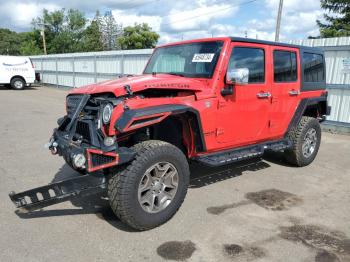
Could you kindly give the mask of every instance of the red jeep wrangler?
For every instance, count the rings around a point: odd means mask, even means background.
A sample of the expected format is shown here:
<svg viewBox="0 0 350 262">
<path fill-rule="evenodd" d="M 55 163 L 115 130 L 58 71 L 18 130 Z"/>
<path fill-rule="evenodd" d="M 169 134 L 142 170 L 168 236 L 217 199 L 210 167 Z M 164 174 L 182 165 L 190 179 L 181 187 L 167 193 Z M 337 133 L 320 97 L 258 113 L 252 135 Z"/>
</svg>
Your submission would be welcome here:
<svg viewBox="0 0 350 262">
<path fill-rule="evenodd" d="M 187 41 L 165 45 L 156 48 L 142 75 L 125 77 L 73 90 L 66 98 L 67 115 L 60 119 L 48 146 L 53 153 L 62 156 L 70 166 L 85 175 L 16 194 L 12 192 L 10 196 L 16 205 L 30 211 L 66 200 L 73 196 L 107 190 L 111 208 L 118 217 L 133 228 L 144 230 L 158 226 L 170 219 L 181 205 L 186 195 L 190 175 L 188 160 L 194 160 L 209 166 L 218 166 L 261 156 L 266 150 L 283 151 L 288 162 L 300 167 L 310 164 L 317 155 L 321 139 L 320 123 L 329 112 L 325 78 L 325 62 L 323 53 L 320 49 L 242 38 L 222 37 Z"/>
</svg>

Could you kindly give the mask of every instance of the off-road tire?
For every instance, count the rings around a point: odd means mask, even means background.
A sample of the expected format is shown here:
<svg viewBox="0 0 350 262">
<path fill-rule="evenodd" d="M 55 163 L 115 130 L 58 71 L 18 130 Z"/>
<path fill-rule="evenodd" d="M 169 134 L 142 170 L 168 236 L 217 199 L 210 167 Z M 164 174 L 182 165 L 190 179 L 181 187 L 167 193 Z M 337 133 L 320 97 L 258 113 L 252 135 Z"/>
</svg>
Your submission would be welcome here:
<svg viewBox="0 0 350 262">
<path fill-rule="evenodd" d="M 22 78 L 16 77 L 12 79 L 11 80 L 11 85 L 12 89 L 17 90 L 22 90 L 24 89 L 26 85 L 25 81 Z M 16 83 L 20 83 L 22 85 L 20 85 Z"/>
<path fill-rule="evenodd" d="M 292 129 L 288 132 L 287 137 L 291 140 L 292 144 L 291 149 L 285 151 L 285 158 L 288 163 L 301 167 L 306 166 L 313 162 L 318 152 L 321 140 L 321 130 L 320 125 L 318 120 L 312 117 L 303 116 L 300 121 L 299 124 Z M 315 148 L 312 154 L 308 157 L 303 156 L 302 147 L 306 134 L 312 128 L 316 130 L 316 134 L 317 140 Z"/>
<path fill-rule="evenodd" d="M 189 182 L 189 178 L 190 174 L 188 162 L 185 156 L 180 149 L 173 145 L 162 141 L 154 140 L 150 140 L 136 144 L 133 148 L 136 152 L 136 156 L 132 162 L 121 169 L 112 174 L 108 183 L 108 194 L 110 205 L 114 213 L 119 219 L 133 228 L 139 230 L 147 230 L 159 226 L 169 220 L 177 211 L 180 207 L 186 195 Z M 178 172 L 179 179 L 176 193 L 170 204 L 163 210 L 157 213 L 149 213 L 144 210 L 138 200 L 138 186 L 144 174 L 149 167 L 161 161 L 166 161 L 174 165 Z"/>
</svg>

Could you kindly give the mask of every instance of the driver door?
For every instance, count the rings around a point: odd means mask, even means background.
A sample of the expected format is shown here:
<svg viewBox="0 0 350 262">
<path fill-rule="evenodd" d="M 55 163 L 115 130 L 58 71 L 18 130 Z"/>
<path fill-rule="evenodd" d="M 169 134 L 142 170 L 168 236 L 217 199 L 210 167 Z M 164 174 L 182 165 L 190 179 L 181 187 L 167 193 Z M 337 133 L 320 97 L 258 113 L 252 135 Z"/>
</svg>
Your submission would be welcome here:
<svg viewBox="0 0 350 262">
<path fill-rule="evenodd" d="M 269 134 L 269 109 L 271 102 L 271 84 L 269 62 L 270 59 L 269 52 L 270 47 L 265 45 L 248 43 L 237 43 L 231 43 L 231 53 L 228 65 L 227 70 L 242 69 L 249 71 L 248 80 L 247 84 L 237 83 L 233 84 L 233 94 L 221 97 L 219 102 L 218 111 L 219 115 L 218 120 L 218 125 L 216 134 L 218 143 L 224 144 L 227 147 L 236 147 L 256 143 L 267 138 Z"/>
</svg>

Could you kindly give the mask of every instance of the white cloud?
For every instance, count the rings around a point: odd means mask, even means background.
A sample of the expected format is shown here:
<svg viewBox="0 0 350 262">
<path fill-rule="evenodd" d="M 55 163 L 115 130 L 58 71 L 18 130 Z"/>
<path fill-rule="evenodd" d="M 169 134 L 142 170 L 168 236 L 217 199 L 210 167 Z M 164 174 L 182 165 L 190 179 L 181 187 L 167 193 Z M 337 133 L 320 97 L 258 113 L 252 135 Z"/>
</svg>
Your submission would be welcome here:
<svg viewBox="0 0 350 262">
<path fill-rule="evenodd" d="M 107 10 L 111 10 L 117 21 L 125 26 L 133 25 L 135 23 L 147 23 L 160 34 L 160 43 L 192 38 L 233 35 L 255 38 L 273 40 L 279 0 L 261 0 L 245 6 L 238 6 L 239 2 L 243 4 L 246 0 L 227 1 L 223 0 L 179 0 L 175 1 L 165 0 L 96 0 L 92 1 L 82 0 L 9 0 L 0 2 L 0 27 L 6 27 L 18 31 L 30 30 L 32 19 L 40 15 L 43 8 L 53 11 L 63 8 L 74 8 L 84 12 L 88 18 L 92 18 L 98 8 L 103 13 Z M 318 28 L 315 21 L 323 17 L 319 0 L 284 0 L 284 4 L 281 27 L 281 40 L 301 38 L 318 34 Z M 253 10 L 243 18 L 239 12 L 241 10 Z"/>
<path fill-rule="evenodd" d="M 160 30 L 161 17 L 159 16 L 153 16 L 141 15 L 131 14 L 128 12 L 120 10 L 113 10 L 112 13 L 118 23 L 121 23 L 124 27 L 128 26 L 132 26 L 136 23 L 147 23 L 154 30 L 159 32 Z"/>
<path fill-rule="evenodd" d="M 320 9 L 320 0 L 284 0 L 283 3 L 283 10 L 287 11 L 300 12 L 307 12 L 316 10 Z M 277 12 L 280 0 L 265 0 L 265 2 L 268 8 L 273 10 Z"/>
<path fill-rule="evenodd" d="M 50 11 L 58 10 L 60 7 L 54 4 L 50 3 L 44 4 L 40 4 L 36 2 L 17 3 L 14 1 L 10 1 L 12 2 L 7 2 L 2 5 L 0 11 L 0 19 L 8 21 L 8 23 L 14 25 L 20 29 L 26 29 L 32 26 L 31 25 L 32 19 L 38 17 L 41 13 L 44 8 Z"/>
<path fill-rule="evenodd" d="M 323 11 L 321 9 L 319 0 L 283 0 L 283 7 L 281 25 L 281 31 L 285 36 L 280 38 L 286 40 L 286 39 L 306 37 L 310 35 L 316 35 L 319 33 L 317 23 L 316 25 L 316 20 L 322 18 Z M 277 15 L 279 0 L 265 0 L 265 5 Z"/>
<path fill-rule="evenodd" d="M 213 19 L 220 17 L 220 19 L 231 16 L 238 11 L 238 8 L 228 4 L 222 4 L 218 5 L 216 4 L 209 6 L 204 5 L 198 0 L 199 7 L 192 9 L 188 9 L 184 11 L 177 9 L 171 10 L 167 16 L 163 18 L 161 28 L 168 31 L 179 32 L 188 31 L 207 29 Z"/>
</svg>

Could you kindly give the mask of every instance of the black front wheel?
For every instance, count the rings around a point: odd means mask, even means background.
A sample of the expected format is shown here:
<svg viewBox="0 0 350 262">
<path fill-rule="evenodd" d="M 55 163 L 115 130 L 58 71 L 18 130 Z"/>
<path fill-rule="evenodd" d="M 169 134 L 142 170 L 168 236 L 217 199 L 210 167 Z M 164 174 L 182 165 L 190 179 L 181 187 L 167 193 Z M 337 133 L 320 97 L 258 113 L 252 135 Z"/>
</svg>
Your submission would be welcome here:
<svg viewBox="0 0 350 262">
<path fill-rule="evenodd" d="M 135 158 L 129 165 L 113 174 L 108 183 L 108 195 L 111 207 L 115 214 L 124 222 L 133 228 L 140 230 L 147 230 L 158 226 L 169 220 L 177 211 L 180 207 L 186 195 L 189 182 L 189 166 L 186 158 L 180 149 L 168 143 L 161 141 L 152 140 L 139 143 L 133 147 L 137 153 Z"/>
</svg>

